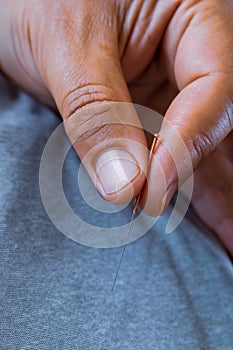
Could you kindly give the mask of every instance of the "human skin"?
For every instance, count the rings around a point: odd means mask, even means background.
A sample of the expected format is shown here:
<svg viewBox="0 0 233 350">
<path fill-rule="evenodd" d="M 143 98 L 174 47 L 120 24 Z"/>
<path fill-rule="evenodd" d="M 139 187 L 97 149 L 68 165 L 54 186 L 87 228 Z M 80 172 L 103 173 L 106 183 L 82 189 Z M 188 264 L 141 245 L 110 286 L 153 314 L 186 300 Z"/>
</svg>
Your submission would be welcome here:
<svg viewBox="0 0 233 350">
<path fill-rule="evenodd" d="M 177 166 L 183 182 L 192 174 L 186 172 L 182 151 L 175 164 L 165 146 L 166 142 L 174 147 L 178 147 L 164 123 L 159 133 L 161 141 L 157 145 L 149 168 L 146 186 L 144 173 L 147 167 L 146 139 L 135 112 L 130 114 L 135 126 L 128 125 L 128 113 L 120 123 L 107 123 L 110 117 L 108 109 L 97 113 L 96 109 L 101 108 L 108 102 L 132 102 L 146 106 L 162 113 L 173 126 L 185 143 L 190 155 L 195 173 L 195 183 L 192 204 L 203 221 L 217 234 L 231 254 L 233 254 L 233 70 L 233 0 L 133 0 L 0 0 L 0 70 L 18 85 L 49 106 L 58 108 L 65 122 L 70 126 L 66 128 L 69 138 L 77 131 L 75 147 L 81 159 L 85 160 L 85 165 L 98 190 L 105 199 L 117 203 L 127 202 L 137 195 L 143 187 L 141 206 L 148 215 L 158 215 L 162 213 L 178 188 Z M 98 163 L 101 154 L 108 149 L 116 149 L 119 157 L 115 169 L 111 161 L 105 169 L 103 159 Z M 161 173 L 165 175 L 166 183 L 161 182 Z M 103 123 L 96 128 L 97 119 Z M 113 174 L 110 178 L 105 176 L 106 172 Z M 92 147 L 98 150 L 91 154 Z M 123 174 L 124 184 L 119 177 Z M 139 146 L 133 150 L 135 142 Z M 90 110 L 91 118 L 86 117 Z M 133 145 L 127 140 L 134 140 Z"/>
</svg>

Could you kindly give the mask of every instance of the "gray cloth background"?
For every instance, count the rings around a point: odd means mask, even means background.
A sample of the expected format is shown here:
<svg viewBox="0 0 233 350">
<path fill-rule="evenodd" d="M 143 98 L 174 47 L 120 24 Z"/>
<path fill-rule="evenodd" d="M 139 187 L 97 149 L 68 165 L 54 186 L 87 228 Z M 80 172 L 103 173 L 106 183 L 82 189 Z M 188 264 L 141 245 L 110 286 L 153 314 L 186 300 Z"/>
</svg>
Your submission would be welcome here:
<svg viewBox="0 0 233 350">
<path fill-rule="evenodd" d="M 233 349 L 233 274 L 232 263 L 217 239 L 199 222 L 194 213 L 190 210 L 186 218 L 175 232 L 169 235 L 163 234 L 168 212 L 148 234 L 128 246 L 114 293 L 111 293 L 111 287 L 122 248 L 106 249 L 97 249 L 83 246 L 70 240 L 57 230 L 48 217 L 41 202 L 38 181 L 39 164 L 43 149 L 48 138 L 60 121 L 56 115 L 1 78 L 0 83 L 0 276 L 0 350 L 71 350 L 75 349 L 86 350 L 149 350 L 178 349 L 190 350 L 197 349 L 228 350 Z M 78 159 L 72 151 L 65 165 L 64 182 L 66 193 L 74 209 L 85 205 L 77 199 L 76 179 Z M 90 215 L 94 221 L 95 216 L 90 209 L 84 208 Z M 95 220 L 106 222 L 106 217 L 98 216 Z M 124 220 L 128 220 L 129 216 L 126 211 Z"/>
</svg>

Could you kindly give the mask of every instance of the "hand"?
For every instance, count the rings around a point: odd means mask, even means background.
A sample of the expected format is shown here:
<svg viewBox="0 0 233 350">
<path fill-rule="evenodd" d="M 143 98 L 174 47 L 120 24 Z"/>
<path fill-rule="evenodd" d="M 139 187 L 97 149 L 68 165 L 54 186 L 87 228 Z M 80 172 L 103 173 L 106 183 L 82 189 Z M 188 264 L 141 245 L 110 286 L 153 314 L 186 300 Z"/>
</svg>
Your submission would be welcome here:
<svg viewBox="0 0 233 350">
<path fill-rule="evenodd" d="M 132 111 L 125 113 L 123 118 L 113 115 L 104 106 L 104 102 L 133 102 L 151 107 L 165 115 L 183 139 L 189 151 L 194 169 L 200 165 L 196 174 L 194 205 L 199 214 L 212 229 L 221 236 L 227 230 L 233 234 L 232 185 L 232 161 L 233 97 L 233 31 L 232 26 L 233 0 L 207 0 L 203 1 L 185 0 L 132 1 L 128 0 L 69 0 L 65 1 L 43 0 L 32 1 L 26 0 L 1 0 L 0 62 L 2 71 L 18 84 L 44 102 L 52 106 L 56 105 L 64 119 L 72 124 L 66 130 L 72 139 L 72 133 L 77 132 L 78 138 L 75 147 L 81 159 L 85 159 L 85 166 L 100 193 L 109 201 L 121 202 L 128 201 L 140 191 L 144 183 L 147 164 L 146 140 L 136 113 Z M 143 193 L 141 205 L 149 215 L 159 215 L 163 210 L 163 197 L 167 206 L 178 185 L 176 166 L 180 169 L 183 182 L 191 175 L 186 170 L 182 151 L 175 165 L 165 145 L 176 148 L 176 141 L 171 138 L 165 123 L 160 131 L 161 142 L 156 149 L 149 172 L 147 185 Z M 230 190 L 216 196 L 226 176 Z M 225 160 L 226 154 L 231 155 L 226 167 L 221 167 L 222 174 L 214 173 Z M 98 111 L 88 118 L 87 107 L 96 107 Z M 216 225 L 216 214 L 221 210 L 221 225 Z M 166 186 L 161 181 L 161 169 L 166 178 Z M 116 124 L 104 125 L 111 118 Z M 209 199 L 214 207 L 211 213 Z M 133 121 L 134 127 L 126 124 Z M 95 127 L 101 120 L 102 126 Z M 220 148 L 224 150 L 220 156 Z M 89 152 L 95 147 L 95 152 Z"/>
<path fill-rule="evenodd" d="M 217 147 L 215 151 L 206 158 L 205 158 L 196 171 L 195 176 L 195 183 L 192 203 L 197 212 L 204 222 L 218 235 L 220 239 L 225 245 L 229 252 L 233 255 L 233 175 L 233 132 L 231 132 L 227 138 Z"/>
</svg>

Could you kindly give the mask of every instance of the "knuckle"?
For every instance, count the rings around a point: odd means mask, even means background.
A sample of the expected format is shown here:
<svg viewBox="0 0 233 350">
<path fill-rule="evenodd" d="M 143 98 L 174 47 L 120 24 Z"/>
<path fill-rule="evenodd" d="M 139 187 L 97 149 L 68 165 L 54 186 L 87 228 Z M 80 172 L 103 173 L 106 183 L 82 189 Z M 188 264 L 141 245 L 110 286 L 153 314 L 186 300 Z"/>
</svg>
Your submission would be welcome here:
<svg viewBox="0 0 233 350">
<path fill-rule="evenodd" d="M 116 100 L 113 95 L 115 91 L 109 89 L 107 86 L 99 85 L 87 85 L 81 86 L 66 94 L 64 98 L 63 98 L 61 111 L 63 115 L 65 128 L 68 135 L 71 141 L 78 148 L 80 156 L 86 150 L 102 144 L 102 146 L 110 147 L 118 141 L 119 135 L 123 135 L 125 130 L 121 125 L 121 119 L 116 117 L 114 107 Z M 114 129 L 112 126 L 114 123 Z"/>
<path fill-rule="evenodd" d="M 200 162 L 206 158 L 208 154 L 210 154 L 213 149 L 215 148 L 213 139 L 207 134 L 198 134 L 200 135 L 195 135 L 195 136 L 191 141 L 191 152 L 193 156 L 194 161 L 196 164 Z"/>
<path fill-rule="evenodd" d="M 111 88 L 103 85 L 91 84 L 79 86 L 74 89 L 70 91 L 63 97 L 61 105 L 61 109 L 64 119 L 67 119 L 74 115 L 79 111 L 85 108 L 90 107 L 95 104 L 98 103 L 110 102 L 114 100 L 114 94 Z"/>
<path fill-rule="evenodd" d="M 227 106 L 223 107 L 225 108 L 225 113 L 227 124 L 228 130 L 233 130 L 233 103 L 231 100 L 231 103 Z"/>
<path fill-rule="evenodd" d="M 98 144 L 106 141 L 107 136 L 109 138 L 110 131 L 109 129 L 109 125 L 105 124 L 103 124 L 103 125 L 95 127 L 94 124 L 92 128 L 83 132 L 79 137 L 76 143 L 78 146 L 78 144 L 89 143 L 92 145 L 90 146 L 95 146 L 95 144 Z"/>
</svg>

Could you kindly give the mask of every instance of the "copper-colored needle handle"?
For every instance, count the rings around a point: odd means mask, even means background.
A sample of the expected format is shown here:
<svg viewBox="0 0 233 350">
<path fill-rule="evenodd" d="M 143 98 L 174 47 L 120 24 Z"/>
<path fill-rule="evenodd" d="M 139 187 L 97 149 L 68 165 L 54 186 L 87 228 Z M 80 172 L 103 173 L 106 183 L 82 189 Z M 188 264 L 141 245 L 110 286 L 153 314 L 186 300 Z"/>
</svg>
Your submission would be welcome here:
<svg viewBox="0 0 233 350">
<path fill-rule="evenodd" d="M 148 170 L 150 167 L 154 151 L 158 138 L 158 134 L 154 134 L 154 136 L 153 141 L 151 146 L 150 151 L 148 162 Z M 141 191 L 136 198 L 136 200 L 133 210 L 133 215 L 136 215 L 137 210 L 140 202 L 141 196 Z"/>
</svg>

